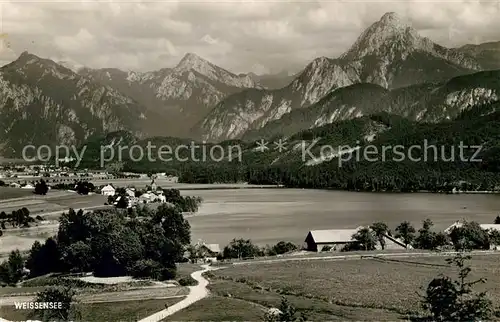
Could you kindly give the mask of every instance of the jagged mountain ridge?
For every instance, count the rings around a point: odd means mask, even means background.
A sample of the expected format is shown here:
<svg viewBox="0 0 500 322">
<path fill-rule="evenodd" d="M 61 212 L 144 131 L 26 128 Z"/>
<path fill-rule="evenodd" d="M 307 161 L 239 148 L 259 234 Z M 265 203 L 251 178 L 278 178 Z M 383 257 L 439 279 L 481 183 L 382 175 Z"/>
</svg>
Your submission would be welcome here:
<svg viewBox="0 0 500 322">
<path fill-rule="evenodd" d="M 260 85 L 265 89 L 270 89 L 270 90 L 283 88 L 290 84 L 297 76 L 297 73 L 292 74 L 283 70 L 282 72 L 275 74 L 271 74 L 257 75 L 253 73 L 249 73 L 248 76 L 252 78 L 255 82 Z"/>
<path fill-rule="evenodd" d="M 388 13 L 363 32 L 350 49 L 337 59 L 323 57 L 313 60 L 291 84 L 284 88 L 272 91 L 248 91 L 232 95 L 217 105 L 193 130 L 193 136 L 200 135 L 203 139 L 214 141 L 239 138 L 247 131 L 260 129 L 271 121 L 277 120 L 294 109 L 307 108 L 318 101 L 325 95 L 334 89 L 358 83 L 372 83 L 390 89 L 428 82 L 440 82 L 453 77 L 481 70 L 480 64 L 473 58 L 455 49 L 448 49 L 434 43 L 427 38 L 419 36 L 416 30 L 404 23 L 393 13 Z"/>
<path fill-rule="evenodd" d="M 425 83 L 389 90 L 375 84 L 363 83 L 337 89 L 324 96 L 320 101 L 305 109 L 296 109 L 277 120 L 268 123 L 260 129 L 246 132 L 243 136 L 242 140 L 253 140 L 259 138 L 271 138 L 281 136 L 289 136 L 300 131 L 313 128 L 340 121 L 384 112 L 401 116 L 413 121 L 438 122 L 455 118 L 461 113 L 478 106 L 495 102 L 500 100 L 500 70 L 495 71 L 484 71 L 466 75 L 458 76 L 441 83 Z"/>
<path fill-rule="evenodd" d="M 483 69 L 489 70 L 496 69 L 500 69 L 500 42 L 486 42 L 488 43 L 478 44 L 479 45 L 471 44 L 465 45 L 456 49 L 456 50 L 466 54 L 475 58 L 480 64 Z"/>
<path fill-rule="evenodd" d="M 102 85 L 75 73 L 69 69 L 47 59 L 43 59 L 31 54 L 24 52 L 13 62 L 0 68 L 0 142 L 2 142 L 2 155 L 20 155 L 22 148 L 28 144 L 40 145 L 45 144 L 52 146 L 56 144 L 78 144 L 94 134 L 127 129 L 140 136 L 143 122 L 147 120 L 146 110 L 134 100 L 111 87 Z"/>
<path fill-rule="evenodd" d="M 188 136 L 190 127 L 207 115 L 212 107 L 229 95 L 239 92 L 244 89 L 259 87 L 249 75 L 237 75 L 217 66 L 194 54 L 188 52 L 174 68 L 166 68 L 150 72 L 126 72 L 116 69 L 83 69 L 79 72 L 102 83 L 114 87 L 127 94 L 148 108 L 150 112 L 158 115 L 155 119 L 158 123 L 151 126 L 157 135 Z"/>
</svg>

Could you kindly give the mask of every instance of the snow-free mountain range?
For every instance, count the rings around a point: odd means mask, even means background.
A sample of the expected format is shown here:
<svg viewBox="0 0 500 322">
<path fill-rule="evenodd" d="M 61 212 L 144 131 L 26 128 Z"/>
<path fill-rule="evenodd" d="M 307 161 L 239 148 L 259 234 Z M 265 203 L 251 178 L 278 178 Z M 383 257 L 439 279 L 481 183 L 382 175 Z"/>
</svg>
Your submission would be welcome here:
<svg viewBox="0 0 500 322">
<path fill-rule="evenodd" d="M 159 136 L 171 136 L 216 142 L 229 139 L 251 140 L 279 136 L 288 136 L 302 130 L 381 112 L 400 115 L 414 121 L 437 122 L 454 118 L 463 111 L 482 104 L 498 101 L 500 94 L 500 42 L 465 46 L 458 48 L 445 48 L 424 37 L 394 13 L 387 13 L 367 28 L 347 51 L 338 58 L 320 57 L 315 59 L 296 75 L 285 73 L 275 75 L 235 74 L 211 63 L 193 53 L 186 54 L 175 67 L 148 72 L 123 71 L 115 68 L 95 69 L 85 67 L 74 70 L 65 65 L 25 52 L 15 61 L 0 68 L 0 155 L 19 156 L 25 144 L 80 144 L 92 136 L 119 130 L 127 130 L 140 137 Z"/>
</svg>

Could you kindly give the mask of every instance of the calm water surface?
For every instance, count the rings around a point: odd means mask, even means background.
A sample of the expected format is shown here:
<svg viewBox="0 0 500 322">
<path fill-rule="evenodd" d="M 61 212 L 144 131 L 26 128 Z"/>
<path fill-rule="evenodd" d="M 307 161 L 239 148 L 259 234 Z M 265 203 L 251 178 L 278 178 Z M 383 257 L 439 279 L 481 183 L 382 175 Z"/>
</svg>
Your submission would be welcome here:
<svg viewBox="0 0 500 322">
<path fill-rule="evenodd" d="M 354 228 L 361 225 L 367 225 L 376 221 L 385 221 L 392 230 L 403 221 L 410 221 L 418 230 L 423 220 L 429 218 L 434 222 L 436 229 L 444 229 L 457 220 L 462 218 L 490 224 L 500 212 L 500 195 L 487 194 L 483 195 L 453 195 L 420 193 L 408 194 L 365 193 L 296 189 L 238 189 L 236 190 L 211 190 L 183 191 L 183 195 L 195 195 L 203 197 L 204 202 L 198 214 L 189 219 L 192 229 L 192 239 L 195 243 L 199 238 L 208 243 L 217 243 L 224 245 L 234 238 L 247 238 L 261 245 L 274 243 L 283 240 L 301 243 L 310 229 Z"/>
</svg>

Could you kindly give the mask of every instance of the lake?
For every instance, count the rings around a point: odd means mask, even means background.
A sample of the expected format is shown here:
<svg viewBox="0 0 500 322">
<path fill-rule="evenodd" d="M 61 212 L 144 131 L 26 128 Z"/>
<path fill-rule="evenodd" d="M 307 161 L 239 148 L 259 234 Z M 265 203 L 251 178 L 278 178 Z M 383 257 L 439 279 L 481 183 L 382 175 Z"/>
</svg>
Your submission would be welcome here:
<svg viewBox="0 0 500 322">
<path fill-rule="evenodd" d="M 184 190 L 181 194 L 201 196 L 204 200 L 199 212 L 189 219 L 192 229 L 192 241 L 196 242 L 200 239 L 208 243 L 219 243 L 222 247 L 234 238 L 250 239 L 258 245 L 273 244 L 282 240 L 298 243 L 303 242 L 309 230 L 343 228 L 355 228 L 361 225 L 368 225 L 376 221 L 384 221 L 392 230 L 401 222 L 407 220 L 419 229 L 423 220 L 429 218 L 434 222 L 436 229 L 443 230 L 457 220 L 464 218 L 482 223 L 492 223 L 500 211 L 500 195 L 490 194 L 465 194 L 457 195 L 418 193 L 410 194 L 364 193 L 320 190 L 290 189 L 233 189 L 231 190 Z"/>
</svg>

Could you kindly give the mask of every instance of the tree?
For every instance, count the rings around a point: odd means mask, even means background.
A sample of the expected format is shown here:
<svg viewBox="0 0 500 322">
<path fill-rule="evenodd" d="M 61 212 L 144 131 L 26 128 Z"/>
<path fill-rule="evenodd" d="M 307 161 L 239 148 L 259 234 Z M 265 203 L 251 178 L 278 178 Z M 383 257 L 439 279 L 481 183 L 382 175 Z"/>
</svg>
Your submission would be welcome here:
<svg viewBox="0 0 500 322">
<path fill-rule="evenodd" d="M 233 258 L 242 259 L 247 258 L 254 257 L 258 255 L 260 251 L 258 247 L 253 244 L 250 239 L 244 240 L 246 239 L 233 239 L 223 250 L 223 254 L 224 258 Z"/>
<path fill-rule="evenodd" d="M 91 192 L 95 190 L 95 186 L 91 183 L 87 181 L 80 181 L 76 183 L 76 185 L 75 189 L 77 193 L 83 195 L 87 195 Z"/>
<path fill-rule="evenodd" d="M 272 249 L 275 254 L 283 254 L 297 250 L 297 246 L 294 244 L 290 242 L 281 241 L 272 247 Z"/>
<path fill-rule="evenodd" d="M 82 241 L 78 241 L 65 248 L 63 254 L 61 254 L 61 260 L 64 265 L 69 268 L 70 271 L 75 272 L 88 272 L 92 271 L 92 264 L 95 260 L 94 255 L 92 251 L 91 245 Z"/>
<path fill-rule="evenodd" d="M 45 242 L 43 246 L 39 241 L 35 241 L 30 250 L 26 264 L 26 268 L 30 270 L 30 277 L 35 277 L 43 275 L 54 272 L 62 272 L 64 268 L 60 260 L 61 255 L 59 249 L 57 242 L 50 236 Z"/>
<path fill-rule="evenodd" d="M 500 245 L 500 231 L 496 229 L 491 229 L 488 231 L 489 237 L 490 245 L 494 245 L 495 247 Z"/>
<path fill-rule="evenodd" d="M 42 195 L 46 195 L 49 189 L 47 183 L 44 181 L 46 180 L 41 179 L 37 184 L 36 182 L 35 189 L 35 194 Z"/>
<path fill-rule="evenodd" d="M 458 279 L 454 280 L 448 276 L 443 276 L 433 279 L 427 287 L 425 296 L 422 301 L 422 307 L 430 312 L 434 321 L 467 321 L 488 320 L 491 316 L 493 312 L 493 307 L 492 303 L 487 297 L 485 292 L 475 293 L 471 287 L 479 283 L 486 283 L 484 278 L 468 282 L 468 276 L 471 271 L 471 267 L 466 265 L 466 261 L 471 259 L 471 256 L 466 256 L 460 253 L 453 258 L 447 259 L 448 264 L 454 264 L 458 269 Z"/>
<path fill-rule="evenodd" d="M 18 249 L 10 253 L 7 261 L 4 261 L 0 266 L 0 282 L 9 285 L 15 285 L 23 278 L 24 261 Z"/>
<path fill-rule="evenodd" d="M 402 239 L 406 247 L 411 244 L 414 240 L 415 238 L 415 234 L 416 230 L 415 229 L 408 221 L 404 221 L 399 225 L 395 228 L 396 233 L 395 237 L 398 238 Z"/>
<path fill-rule="evenodd" d="M 435 233 L 431 231 L 432 225 L 433 227 L 433 222 L 429 219 L 427 219 L 423 221 L 423 225 L 421 229 L 419 229 L 418 233 L 420 234 L 417 236 L 415 240 L 415 244 L 416 248 L 425 249 L 433 249 L 434 247 L 434 243 Z"/>
<path fill-rule="evenodd" d="M 377 240 L 375 235 L 373 231 L 368 228 L 364 227 L 366 228 L 362 228 L 352 236 L 352 239 L 358 242 L 364 250 L 374 250 L 376 245 Z"/>
<path fill-rule="evenodd" d="M 182 260 L 185 247 L 191 243 L 190 223 L 189 223 L 178 209 L 163 204 L 158 207 L 152 219 L 155 222 L 160 223 L 164 231 L 163 235 L 168 239 L 168 245 L 170 245 L 172 251 L 172 255 L 176 261 Z"/>
<path fill-rule="evenodd" d="M 60 303 L 60 306 L 53 309 L 38 309 L 34 311 L 33 316 L 38 318 L 45 322 L 52 321 L 69 321 L 71 318 L 78 317 L 80 314 L 73 305 L 73 299 L 75 295 L 75 291 L 68 287 L 50 287 L 38 293 L 35 302 L 43 302 Z"/>
<path fill-rule="evenodd" d="M 382 249 L 385 249 L 385 236 L 388 232 L 388 225 L 382 222 L 374 222 L 370 227 L 374 233 L 377 239 L 380 244 Z"/>
<path fill-rule="evenodd" d="M 495 218 L 494 223 L 495 224 L 500 224 L 500 215 L 499 215 Z"/>
<path fill-rule="evenodd" d="M 459 250 L 470 249 L 489 249 L 489 244 L 490 244 L 488 232 L 482 228 L 478 223 L 473 221 L 471 222 L 464 221 L 460 227 L 454 227 L 450 233 L 450 237 L 455 249 Z"/>
<path fill-rule="evenodd" d="M 189 259 L 191 262 L 192 263 L 196 263 L 198 259 L 198 258 L 202 257 L 200 253 L 199 247 L 196 245 L 188 245 L 186 250 L 188 251 L 189 255 Z"/>
</svg>

